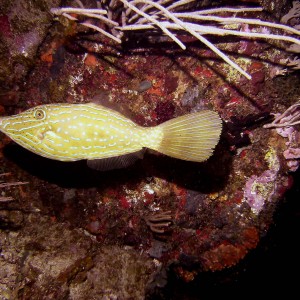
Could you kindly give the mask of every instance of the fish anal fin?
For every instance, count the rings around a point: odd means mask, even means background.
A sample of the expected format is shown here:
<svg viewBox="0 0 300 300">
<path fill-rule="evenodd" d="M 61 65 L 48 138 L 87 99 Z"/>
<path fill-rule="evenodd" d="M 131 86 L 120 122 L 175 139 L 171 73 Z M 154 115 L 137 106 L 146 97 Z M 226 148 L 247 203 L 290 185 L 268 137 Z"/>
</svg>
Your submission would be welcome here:
<svg viewBox="0 0 300 300">
<path fill-rule="evenodd" d="M 126 168 L 135 163 L 138 159 L 142 159 L 144 155 L 145 150 L 144 149 L 139 151 L 119 156 L 112 157 L 100 159 L 87 160 L 87 166 L 91 168 L 100 171 L 105 171 L 117 169 Z"/>
</svg>

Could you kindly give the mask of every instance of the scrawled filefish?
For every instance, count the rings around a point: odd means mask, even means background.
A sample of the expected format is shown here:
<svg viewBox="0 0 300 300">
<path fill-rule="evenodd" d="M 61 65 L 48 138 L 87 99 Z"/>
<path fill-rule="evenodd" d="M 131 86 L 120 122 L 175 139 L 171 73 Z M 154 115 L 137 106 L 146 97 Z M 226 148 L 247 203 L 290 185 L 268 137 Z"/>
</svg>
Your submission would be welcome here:
<svg viewBox="0 0 300 300">
<path fill-rule="evenodd" d="M 0 117 L 0 130 L 21 146 L 37 154 L 51 159 L 63 161 L 73 161 L 87 159 L 89 166 L 101 170 L 125 167 L 129 165 L 136 159 L 141 157 L 140 154 L 144 148 L 149 148 L 178 159 L 199 162 L 205 161 L 212 153 L 214 148 L 218 142 L 222 127 L 222 123 L 217 113 L 209 110 L 205 110 L 175 118 L 154 127 L 143 127 L 138 125 L 118 112 L 94 103 L 76 104 L 52 104 L 40 105 L 13 116 Z"/>
</svg>

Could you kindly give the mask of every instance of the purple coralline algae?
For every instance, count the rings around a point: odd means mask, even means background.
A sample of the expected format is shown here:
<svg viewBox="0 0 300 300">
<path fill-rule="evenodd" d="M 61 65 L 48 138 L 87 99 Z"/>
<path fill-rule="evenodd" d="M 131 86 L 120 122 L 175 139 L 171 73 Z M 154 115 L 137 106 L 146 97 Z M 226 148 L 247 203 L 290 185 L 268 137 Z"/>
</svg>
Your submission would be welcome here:
<svg viewBox="0 0 300 300">
<path fill-rule="evenodd" d="M 287 161 L 287 165 L 290 171 L 294 172 L 298 169 L 300 162 L 300 134 L 299 130 L 300 122 L 300 102 L 297 102 L 289 107 L 286 111 L 281 114 L 275 114 L 276 118 L 273 122 L 264 126 L 266 128 L 276 128 L 277 133 L 281 136 L 287 139 L 286 146 L 287 150 L 284 150 L 283 155 Z"/>
<path fill-rule="evenodd" d="M 258 214 L 262 210 L 265 202 L 267 201 L 271 201 L 273 195 L 274 195 L 276 188 L 276 179 L 280 168 L 280 164 L 275 152 L 274 149 L 269 149 L 265 156 L 265 160 L 266 160 L 270 168 L 262 173 L 260 176 L 252 175 L 247 181 L 245 185 L 244 194 L 244 199 L 249 205 L 253 213 Z"/>
<path fill-rule="evenodd" d="M 287 161 L 287 165 L 290 171 L 294 172 L 299 168 L 300 160 L 300 132 L 293 127 L 289 127 L 285 128 L 276 128 L 277 133 L 284 137 L 285 137 L 289 140 L 286 143 L 287 148 L 283 153 L 284 156 Z"/>
<path fill-rule="evenodd" d="M 244 198 L 251 208 L 252 211 L 257 214 L 261 211 L 266 200 L 270 198 L 274 192 L 275 184 L 274 179 L 275 181 L 276 175 L 271 170 L 267 170 L 259 176 L 254 175 L 250 177 L 246 183 L 244 193 Z"/>
</svg>

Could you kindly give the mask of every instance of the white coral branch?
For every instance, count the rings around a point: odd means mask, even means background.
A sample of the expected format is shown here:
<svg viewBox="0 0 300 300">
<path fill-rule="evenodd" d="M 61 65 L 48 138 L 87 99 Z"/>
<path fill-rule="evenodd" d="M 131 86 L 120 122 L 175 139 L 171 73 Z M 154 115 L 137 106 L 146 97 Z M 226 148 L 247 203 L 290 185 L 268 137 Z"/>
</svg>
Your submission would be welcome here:
<svg viewBox="0 0 300 300">
<path fill-rule="evenodd" d="M 300 17 L 300 2 L 298 1 L 293 1 L 293 3 L 292 7 L 288 13 L 281 18 L 281 23 L 287 24 L 289 21 L 290 20 L 297 17 Z"/>
<path fill-rule="evenodd" d="M 275 118 L 275 119 L 272 123 L 264 125 L 264 128 L 270 128 L 289 127 L 294 126 L 300 124 L 300 102 L 297 102 L 291 106 L 284 112 Z"/>
<path fill-rule="evenodd" d="M 300 36 L 300 30 L 286 25 L 263 21 L 257 18 L 252 19 L 232 16 L 230 17 L 221 17 L 216 14 L 223 13 L 259 12 L 263 9 L 259 7 L 250 8 L 244 7 L 233 8 L 227 7 L 215 8 L 189 12 L 184 12 L 186 4 L 196 1 L 194 0 L 160 0 L 156 1 L 148 0 L 123 0 L 101 1 L 97 2 L 99 8 L 95 9 L 84 9 L 80 0 L 75 0 L 79 8 L 54 8 L 50 11 L 55 15 L 61 15 L 74 21 L 78 19 L 70 14 L 82 15 L 87 18 L 100 20 L 108 26 L 107 30 L 101 28 L 87 21 L 81 22 L 82 25 L 93 29 L 121 44 L 121 39 L 122 33 L 126 31 L 153 30 L 159 29 L 172 40 L 179 45 L 182 49 L 186 49 L 186 45 L 178 38 L 178 34 L 185 32 L 190 34 L 203 43 L 227 63 L 247 78 L 251 80 L 251 76 L 205 37 L 202 35 L 231 35 L 238 36 L 242 38 L 256 38 L 270 40 L 279 40 L 291 43 L 297 48 L 300 47 L 300 39 L 291 35 Z M 229 29 L 223 28 L 224 24 L 228 25 L 233 24 L 248 24 L 262 28 L 275 28 L 284 32 L 281 34 L 273 34 L 268 32 L 246 31 L 239 31 L 239 29 Z M 298 16 L 300 8 L 300 1 L 293 1 L 293 7 L 289 13 L 289 17 L 283 17 L 283 21 L 287 21 L 291 18 Z M 115 11 L 122 11 L 114 16 Z M 199 24 L 199 22 L 209 22 L 211 23 Z"/>
<path fill-rule="evenodd" d="M 300 70 L 300 58 L 296 57 L 289 59 L 287 59 L 286 64 L 286 65 L 294 70 Z"/>
</svg>

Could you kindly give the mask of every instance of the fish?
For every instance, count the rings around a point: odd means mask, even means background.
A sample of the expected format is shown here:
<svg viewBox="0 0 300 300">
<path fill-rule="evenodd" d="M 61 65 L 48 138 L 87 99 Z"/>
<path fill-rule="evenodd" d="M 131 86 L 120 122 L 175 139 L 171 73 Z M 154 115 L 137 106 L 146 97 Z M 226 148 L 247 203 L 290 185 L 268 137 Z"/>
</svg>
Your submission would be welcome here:
<svg viewBox="0 0 300 300">
<path fill-rule="evenodd" d="M 137 124 L 119 112 L 96 103 L 90 102 L 76 104 L 60 103 L 39 105 L 12 116 L 0 116 L 0 131 L 5 134 L 18 144 L 30 151 L 41 156 L 54 160 L 67 161 L 87 160 L 89 167 L 102 171 L 127 167 L 142 157 L 145 149 L 151 149 L 177 159 L 196 162 L 203 162 L 211 156 L 219 140 L 222 129 L 222 121 L 217 112 L 210 110 L 205 110 L 180 116 L 152 127 L 144 127 Z"/>
</svg>

